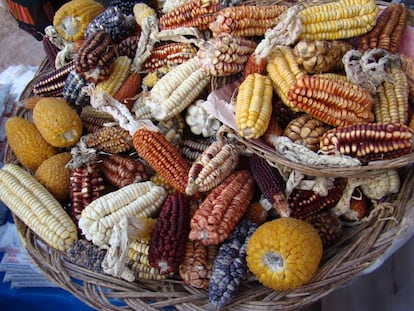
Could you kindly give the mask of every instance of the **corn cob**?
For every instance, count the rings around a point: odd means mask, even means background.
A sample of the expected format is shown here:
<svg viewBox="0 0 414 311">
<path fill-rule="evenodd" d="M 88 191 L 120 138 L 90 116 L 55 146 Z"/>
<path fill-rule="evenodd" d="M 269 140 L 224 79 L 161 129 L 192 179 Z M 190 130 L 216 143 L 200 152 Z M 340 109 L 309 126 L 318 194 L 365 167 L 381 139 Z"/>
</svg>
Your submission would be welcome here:
<svg viewBox="0 0 414 311">
<path fill-rule="evenodd" d="M 96 92 L 105 92 L 112 96 L 114 96 L 123 84 L 124 80 L 128 77 L 130 68 L 132 61 L 128 57 L 124 56 L 118 56 L 113 62 L 113 66 L 112 71 L 108 77 L 104 80 L 96 84 Z"/>
<path fill-rule="evenodd" d="M 109 242 L 114 224 L 119 222 L 122 217 L 129 216 L 151 216 L 157 213 L 161 207 L 167 195 L 163 187 L 157 186 L 149 181 L 130 184 L 110 193 L 104 195 L 93 201 L 83 209 L 78 225 L 85 237 L 97 246 L 104 248 L 109 248 Z"/>
<path fill-rule="evenodd" d="M 66 251 L 74 241 L 78 240 L 77 230 L 76 226 L 64 209 L 56 199 L 29 173 L 20 167 L 14 164 L 5 164 L 0 171 L 0 198 L 19 219 L 21 219 L 26 225 L 49 245 L 54 248 L 61 251 Z"/>
<path fill-rule="evenodd" d="M 304 70 L 309 73 L 316 73 L 337 71 L 343 68 L 342 58 L 345 53 L 352 48 L 351 44 L 342 40 L 315 40 L 313 41 L 304 39 L 295 44 L 293 52 L 299 65 L 303 66 Z"/>
<path fill-rule="evenodd" d="M 71 169 L 70 178 L 70 188 L 71 214 L 73 221 L 77 224 L 83 209 L 89 204 L 106 193 L 106 188 L 102 174 L 97 164 L 95 163 L 86 163 L 81 166 Z"/>
<path fill-rule="evenodd" d="M 33 93 L 40 96 L 47 97 L 57 97 L 62 95 L 65 83 L 65 82 L 71 71 L 75 69 L 75 61 L 68 62 L 68 64 L 43 75 L 42 75 L 33 87 Z"/>
<path fill-rule="evenodd" d="M 102 172 L 106 179 L 109 183 L 117 188 L 121 188 L 132 183 L 137 182 L 145 181 L 149 179 L 149 174 L 146 169 L 143 163 L 138 159 L 130 158 L 132 157 L 116 154 L 114 154 L 107 157 L 103 158 L 102 162 L 101 167 Z"/>
<path fill-rule="evenodd" d="M 254 189 L 254 184 L 253 179 L 248 171 L 243 170 L 234 172 L 225 179 L 222 183 L 212 190 L 204 200 L 196 211 L 190 222 L 191 229 L 189 236 L 189 240 L 200 240 L 203 245 L 216 245 L 222 243 L 230 234 L 234 229 L 249 205 L 253 195 Z"/>
<path fill-rule="evenodd" d="M 160 28 L 161 30 L 170 29 L 174 29 L 180 27 L 195 27 L 200 30 L 204 30 L 208 29 L 209 23 L 213 21 L 220 7 L 219 0 L 193 0 L 183 5 L 173 9 L 167 13 L 162 15 L 159 21 Z"/>
<path fill-rule="evenodd" d="M 411 97 L 414 97 L 414 59 L 411 58 L 402 54 L 399 55 L 402 65 L 401 69 L 403 70 L 407 77 L 407 80 L 409 89 L 409 93 Z"/>
<path fill-rule="evenodd" d="M 90 242 L 83 239 L 79 239 L 73 243 L 67 251 L 68 256 L 70 261 L 78 266 L 86 268 L 91 271 L 99 273 L 104 273 L 102 266 L 103 260 L 106 254 L 106 250 L 100 248 L 94 245 Z"/>
<path fill-rule="evenodd" d="M 284 135 L 294 142 L 305 146 L 311 150 L 316 151 L 319 149 L 320 143 L 320 137 L 328 130 L 328 126 L 322 122 L 306 114 L 305 114 L 293 120 L 288 124 L 284 131 Z"/>
<path fill-rule="evenodd" d="M 263 195 L 272 205 L 275 211 L 282 217 L 288 217 L 290 213 L 288 204 L 288 200 L 285 191 L 285 181 L 282 176 L 276 168 L 270 166 L 270 165 L 265 159 L 255 154 L 249 158 L 249 162 L 254 180 L 255 180 Z"/>
<path fill-rule="evenodd" d="M 205 41 L 200 44 L 197 56 L 202 69 L 209 75 L 218 76 L 224 76 L 233 75 L 242 72 L 249 57 L 254 51 L 257 45 L 254 41 L 243 38 L 235 37 L 225 33 L 223 33 L 209 40 Z"/>
<path fill-rule="evenodd" d="M 160 270 L 160 274 L 167 274 L 177 272 L 184 257 L 186 243 L 189 230 L 190 212 L 188 199 L 184 193 L 174 192 L 167 197 L 158 217 L 155 226 L 150 243 L 148 257 L 150 265 Z"/>
<path fill-rule="evenodd" d="M 131 59 L 134 59 L 140 37 L 140 31 L 138 35 L 133 35 L 128 37 L 123 40 L 115 47 L 116 53 L 119 56 L 126 56 Z"/>
<path fill-rule="evenodd" d="M 365 123 L 372 122 L 374 117 L 371 111 L 373 104 L 373 98 L 366 89 L 351 83 L 333 80 L 326 78 L 308 76 L 304 76 L 296 82 L 288 92 L 288 98 L 291 104 L 298 109 L 329 125 L 336 126 L 344 126 L 352 124 Z"/>
<path fill-rule="evenodd" d="M 96 84 L 101 81 L 106 79 L 112 71 L 113 60 L 115 59 L 115 50 L 113 46 L 113 42 L 109 34 L 104 31 L 97 31 L 89 36 L 83 43 L 78 52 L 78 57 L 76 58 L 75 65 L 76 72 L 80 74 L 84 79 Z"/>
<path fill-rule="evenodd" d="M 91 83 L 81 77 L 81 75 L 77 73 L 75 69 L 70 71 L 70 72 L 64 84 L 62 95 L 63 97 L 72 107 L 77 108 L 85 106 L 89 103 L 90 97 L 83 87 L 87 87 Z"/>
<path fill-rule="evenodd" d="M 257 57 L 255 53 L 252 53 L 249 57 L 246 63 L 245 67 L 243 71 L 243 80 L 250 74 L 254 73 L 265 74 L 266 67 L 267 65 L 267 61 L 265 58 L 261 58 Z"/>
<path fill-rule="evenodd" d="M 349 204 L 349 210 L 340 216 L 343 221 L 351 223 L 360 222 L 361 220 L 369 215 L 369 209 L 367 201 L 367 197 L 361 193 L 360 197 L 356 198 L 355 197 L 351 197 Z"/>
<path fill-rule="evenodd" d="M 128 131 L 123 129 L 119 126 L 109 126 L 107 127 L 103 127 L 93 133 L 86 135 L 84 139 L 85 143 L 88 148 L 95 148 L 102 151 L 110 153 L 119 153 L 131 150 L 133 147 L 132 138 Z"/>
<path fill-rule="evenodd" d="M 160 121 L 169 119 L 180 113 L 199 96 L 202 91 L 208 84 L 211 78 L 201 69 L 197 59 L 193 58 L 176 67 L 169 72 L 158 81 L 151 90 L 148 98 L 144 99 L 144 103 L 151 108 L 151 114 L 154 119 Z"/>
<path fill-rule="evenodd" d="M 394 67 L 388 67 L 385 71 L 389 74 L 389 78 L 380 85 L 377 90 L 377 97 L 373 106 L 373 110 L 375 117 L 375 122 L 380 123 L 398 123 L 407 124 L 408 120 L 409 100 L 408 102 L 409 93 L 408 82 L 406 74 L 401 69 Z"/>
<path fill-rule="evenodd" d="M 313 40 L 321 40 L 319 39 L 333 40 L 349 38 L 364 34 L 370 31 L 374 26 L 379 12 L 379 8 L 374 0 L 341 0 L 333 2 L 325 3 L 308 7 L 298 13 L 302 22 L 302 30 L 300 35 L 300 39 L 306 38 Z"/>
<path fill-rule="evenodd" d="M 185 120 L 186 124 L 190 127 L 191 132 L 196 135 L 201 135 L 204 137 L 211 137 L 215 136 L 220 127 L 222 123 L 205 108 L 206 101 L 202 99 L 198 99 L 187 107 L 186 111 Z"/>
<path fill-rule="evenodd" d="M 318 213 L 326 211 L 334 207 L 341 198 L 343 192 L 345 188 L 347 183 L 346 179 L 336 178 L 333 183 L 333 187 L 329 189 L 326 196 L 322 196 L 322 195 L 311 190 L 294 189 L 290 195 L 288 199 L 289 208 L 291 212 L 290 217 L 301 219 L 304 219 Z"/>
<path fill-rule="evenodd" d="M 326 250 L 337 242 L 342 236 L 344 232 L 343 227 L 341 222 L 337 216 L 330 212 L 321 212 L 310 216 L 305 219 L 308 222 L 316 229 L 321 238 L 324 250 Z"/>
<path fill-rule="evenodd" d="M 391 3 L 380 13 L 373 29 L 369 32 L 363 35 L 359 43 L 358 50 L 363 52 L 369 49 L 379 48 L 384 49 L 392 53 L 396 53 L 399 44 L 407 23 L 408 9 L 402 4 Z"/>
<path fill-rule="evenodd" d="M 210 304 L 217 308 L 221 308 L 230 303 L 237 293 L 240 285 L 242 281 L 246 276 L 248 269 L 246 261 L 246 252 L 247 244 L 251 235 L 254 233 L 258 226 L 257 225 L 246 220 L 242 220 L 224 243 L 220 247 L 217 255 L 214 261 L 212 273 L 209 284 L 209 293 L 208 295 Z"/>
<path fill-rule="evenodd" d="M 274 91 L 279 97 L 285 105 L 292 109 L 297 111 L 293 104 L 289 100 L 287 95 L 290 89 L 294 84 L 297 80 L 306 75 L 305 71 L 301 69 L 295 59 L 292 48 L 288 47 L 279 47 L 274 50 L 272 55 L 271 55 L 266 68 L 268 73 L 268 77 L 271 79 Z"/>
<path fill-rule="evenodd" d="M 206 149 L 203 152 L 191 166 L 189 171 L 188 182 L 186 189 L 186 195 L 194 195 L 197 191 L 204 192 L 210 191 L 217 186 L 227 177 L 231 174 L 239 162 L 240 150 L 235 144 L 229 143 L 225 143 L 220 139 L 215 141 Z"/>
<path fill-rule="evenodd" d="M 135 19 L 137 23 L 141 28 L 141 30 L 144 26 L 144 22 L 147 18 L 152 16 L 156 16 L 156 13 L 154 9 L 145 3 L 137 3 L 133 8 L 133 12 Z"/>
<path fill-rule="evenodd" d="M 128 109 L 131 110 L 135 101 L 137 97 L 140 92 L 142 80 L 141 74 L 137 72 L 131 72 L 128 76 L 124 81 L 119 90 L 115 93 L 114 98 L 121 103 L 125 104 Z"/>
<path fill-rule="evenodd" d="M 204 151 L 206 149 L 212 144 L 211 140 L 201 139 L 192 139 L 188 138 L 186 139 L 185 139 L 181 142 L 179 147 L 179 151 L 183 158 L 191 165 L 198 158 L 199 158 Z"/>
<path fill-rule="evenodd" d="M 405 154 L 410 154 L 413 150 L 413 138 L 414 130 L 402 124 L 394 123 L 370 123 L 366 124 L 357 124 L 344 127 L 339 127 L 328 131 L 320 138 L 320 151 L 327 153 L 338 153 L 355 157 L 361 160 L 366 161 L 395 158 Z"/>
<path fill-rule="evenodd" d="M 215 20 L 209 24 L 209 28 L 212 32 L 213 36 L 216 36 L 222 33 L 228 33 L 236 37 L 244 37 L 263 36 L 268 28 L 275 26 L 278 22 L 278 18 L 282 13 L 286 11 L 288 7 L 284 5 L 268 5 L 260 6 L 248 5 L 233 7 L 222 8 L 216 15 Z"/>
<path fill-rule="evenodd" d="M 140 0 L 110 0 L 108 4 L 108 8 L 111 7 L 117 7 L 123 14 L 128 15 L 133 15 L 133 9 L 136 4 L 143 2 Z"/>
<path fill-rule="evenodd" d="M 159 186 L 160 186 L 164 187 L 168 194 L 169 194 L 175 191 L 175 189 L 171 187 L 167 181 L 161 175 L 157 173 L 154 173 L 150 178 L 151 181 L 155 184 Z"/>
<path fill-rule="evenodd" d="M 179 268 L 179 273 L 185 284 L 192 286 L 196 288 L 208 288 L 209 283 L 211 275 L 214 258 L 216 257 L 217 251 L 218 249 L 216 245 L 211 245 L 207 246 L 203 245 L 200 241 L 196 240 L 187 240 L 185 254 L 184 259 L 182 263 Z"/>
<path fill-rule="evenodd" d="M 397 193 L 400 191 L 401 183 L 400 176 L 397 169 L 391 169 L 384 171 L 381 173 L 366 179 L 360 186 L 360 188 L 365 196 L 370 199 L 375 200 L 381 200 L 388 195 Z"/>
<path fill-rule="evenodd" d="M 137 279 L 156 280 L 160 280 L 164 279 L 168 276 L 162 273 L 156 268 L 152 267 L 149 263 L 148 255 L 149 249 L 149 241 L 136 240 L 132 241 L 129 247 L 126 264 L 128 268 L 132 270 L 134 274 Z"/>
<path fill-rule="evenodd" d="M 115 43 L 118 43 L 129 36 L 134 34 L 137 25 L 134 17 L 125 15 L 121 10 L 121 9 L 115 6 L 109 6 L 101 13 L 94 18 L 88 25 L 85 30 L 85 38 L 87 38 L 97 31 L 105 31 Z"/>
<path fill-rule="evenodd" d="M 60 7 L 55 13 L 53 19 L 53 25 L 56 30 L 65 40 L 73 42 L 83 38 L 86 29 L 89 23 L 97 16 L 105 10 L 104 6 L 98 2 L 93 0 L 71 0 Z"/>
<path fill-rule="evenodd" d="M 95 132 L 100 129 L 104 127 L 107 124 L 111 122 L 111 120 L 106 119 L 108 118 L 103 118 L 95 116 L 87 115 L 83 114 L 83 109 L 82 112 L 80 116 L 82 121 L 83 127 L 86 134 Z"/>
<path fill-rule="evenodd" d="M 191 44 L 187 43 L 175 42 L 170 42 L 172 43 L 167 43 L 154 48 L 151 52 L 151 54 L 145 61 L 142 66 L 143 70 L 147 70 L 151 72 L 162 67 L 167 65 L 172 66 L 181 64 L 188 60 L 196 55 L 196 51 L 195 47 Z"/>
<path fill-rule="evenodd" d="M 329 78 L 329 79 L 342 81 L 346 82 L 350 82 L 345 74 L 337 73 L 327 72 L 329 73 L 323 73 L 315 74 L 314 76 L 325 78 Z"/>
<path fill-rule="evenodd" d="M 270 79 L 266 76 L 255 73 L 248 76 L 242 83 L 239 88 L 236 101 L 236 107 L 235 120 L 238 133 L 243 137 L 247 139 L 251 139 L 258 138 L 264 134 L 269 124 L 272 112 L 272 99 L 273 91 Z"/>
<path fill-rule="evenodd" d="M 186 161 L 181 156 L 178 151 L 165 137 L 161 132 L 153 131 L 145 128 L 141 128 L 133 134 L 133 144 L 135 149 L 142 158 L 176 190 L 184 193 L 188 180 L 189 167 Z"/>
<path fill-rule="evenodd" d="M 170 119 L 165 121 L 161 121 L 157 123 L 157 127 L 165 137 L 167 140 L 173 144 L 173 146 L 178 147 L 183 137 L 183 133 L 185 126 L 185 122 L 183 118 L 180 114 L 179 114 L 174 117 Z"/>
<path fill-rule="evenodd" d="M 262 224 L 266 222 L 269 215 L 268 211 L 263 203 L 259 201 L 253 201 L 248 207 L 246 211 L 243 216 L 243 218 L 247 219 L 247 220 L 260 226 Z"/>
</svg>

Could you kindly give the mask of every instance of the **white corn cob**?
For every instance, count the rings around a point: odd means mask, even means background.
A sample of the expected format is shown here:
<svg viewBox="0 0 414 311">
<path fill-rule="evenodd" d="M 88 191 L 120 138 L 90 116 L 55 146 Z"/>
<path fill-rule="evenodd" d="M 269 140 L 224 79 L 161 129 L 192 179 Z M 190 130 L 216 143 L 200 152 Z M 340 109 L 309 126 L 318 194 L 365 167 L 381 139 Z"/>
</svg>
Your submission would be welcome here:
<svg viewBox="0 0 414 311">
<path fill-rule="evenodd" d="M 113 226 L 120 221 L 123 216 L 144 216 L 149 217 L 156 213 L 162 205 L 167 195 L 166 190 L 162 187 L 155 184 L 151 181 L 133 183 L 103 196 L 93 201 L 83 209 L 78 225 L 87 239 L 92 241 L 94 244 L 103 248 L 109 248 L 109 240 L 111 236 Z"/>
<path fill-rule="evenodd" d="M 153 118 L 159 121 L 167 120 L 180 113 L 197 98 L 210 81 L 211 77 L 204 72 L 200 67 L 199 62 L 197 57 L 195 57 L 175 67 L 160 79 L 151 90 L 148 98 L 144 99 L 145 104 L 151 109 L 151 113 Z"/>
<path fill-rule="evenodd" d="M 26 225 L 49 245 L 58 250 L 65 252 L 78 237 L 76 225 L 57 200 L 32 175 L 17 165 L 13 164 L 6 164 L 0 171 L 0 198 L 19 219 L 23 221 Z"/>
</svg>

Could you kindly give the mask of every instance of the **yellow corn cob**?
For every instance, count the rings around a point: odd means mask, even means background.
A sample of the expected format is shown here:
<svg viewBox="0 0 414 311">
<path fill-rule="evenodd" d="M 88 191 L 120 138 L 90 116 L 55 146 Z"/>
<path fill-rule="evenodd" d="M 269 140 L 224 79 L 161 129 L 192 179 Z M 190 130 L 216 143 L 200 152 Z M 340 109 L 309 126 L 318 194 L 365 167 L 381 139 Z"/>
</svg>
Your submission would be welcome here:
<svg viewBox="0 0 414 311">
<path fill-rule="evenodd" d="M 373 110 L 376 122 L 387 123 L 398 123 L 407 124 L 408 120 L 408 109 L 409 105 L 408 98 L 409 91 L 407 78 L 405 74 L 400 68 L 390 67 L 385 70 L 390 75 L 390 79 L 383 82 L 383 84 L 378 87 L 377 94 L 377 98 L 374 103 Z"/>
<path fill-rule="evenodd" d="M 92 202 L 83 209 L 78 225 L 87 239 L 92 241 L 96 245 L 105 248 L 109 248 L 109 242 L 114 224 L 118 223 L 123 216 L 145 216 L 149 217 L 158 211 L 167 195 L 166 191 L 163 187 L 157 186 L 150 181 L 131 184 L 123 187 L 115 191 L 100 197 Z"/>
<path fill-rule="evenodd" d="M 243 137 L 250 139 L 260 137 L 267 129 L 272 113 L 272 97 L 273 91 L 270 79 L 266 76 L 256 73 L 247 76 L 240 86 L 239 89 L 236 102 L 236 112 L 235 117 L 238 133 Z"/>
<path fill-rule="evenodd" d="M 341 39 L 354 37 L 369 32 L 374 26 L 379 12 L 379 8 L 376 4 L 375 0 L 341 0 L 339 1 L 331 2 L 313 6 L 306 8 L 299 13 L 300 18 L 302 22 L 302 31 L 300 37 L 301 39 L 305 38 L 313 40 L 318 40 L 322 39 L 331 40 Z"/>
<path fill-rule="evenodd" d="M 0 198 L 10 209 L 20 219 L 32 230 L 48 244 L 55 249 L 62 251 L 67 251 L 72 243 L 78 239 L 76 226 L 70 217 L 56 199 L 30 174 L 15 164 L 6 164 L 0 171 Z"/>
<path fill-rule="evenodd" d="M 126 56 L 119 56 L 114 60 L 111 74 L 104 80 L 101 82 L 97 83 L 96 87 L 96 91 L 102 91 L 107 93 L 112 96 L 116 96 L 115 95 L 122 85 L 123 83 L 130 73 L 131 59 Z"/>
<path fill-rule="evenodd" d="M 161 121 L 169 119 L 180 113 L 199 96 L 201 92 L 208 84 L 210 80 L 210 76 L 204 73 L 199 64 L 198 59 L 195 57 L 176 67 L 175 67 L 160 79 L 151 90 L 149 98 L 144 98 L 145 104 L 151 108 L 151 113 L 154 119 Z"/>
<path fill-rule="evenodd" d="M 301 69 L 295 59 L 292 48 L 285 46 L 283 47 L 278 47 L 271 56 L 268 62 L 267 67 L 268 76 L 272 82 L 273 88 L 276 93 L 280 98 L 284 104 L 296 112 L 297 110 L 289 100 L 287 95 L 290 88 L 297 80 L 306 75 L 305 71 Z"/>
<path fill-rule="evenodd" d="M 134 17 L 136 21 L 139 26 L 142 26 L 143 20 L 148 17 L 151 16 L 156 15 L 156 12 L 151 7 L 144 3 L 139 3 L 135 4 L 133 9 Z"/>
<path fill-rule="evenodd" d="M 98 2 L 93 0 L 71 0 L 60 7 L 55 13 L 53 19 L 53 25 L 58 33 L 66 40 L 72 42 L 83 39 L 85 31 L 89 23 L 97 16 L 105 10 L 104 6 Z"/>
</svg>

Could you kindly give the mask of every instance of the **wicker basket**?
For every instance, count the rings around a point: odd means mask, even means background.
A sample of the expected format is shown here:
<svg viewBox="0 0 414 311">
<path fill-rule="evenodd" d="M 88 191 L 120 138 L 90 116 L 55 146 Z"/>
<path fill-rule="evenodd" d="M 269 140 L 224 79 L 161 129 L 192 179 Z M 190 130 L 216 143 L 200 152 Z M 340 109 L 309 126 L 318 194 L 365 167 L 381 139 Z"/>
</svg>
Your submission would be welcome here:
<svg viewBox="0 0 414 311">
<path fill-rule="evenodd" d="M 378 206 L 376 215 L 368 221 L 356 226 L 346 228 L 340 241 L 325 251 L 320 267 L 310 282 L 299 288 L 287 291 L 277 291 L 264 287 L 252 277 L 242 283 L 239 293 L 233 301 L 225 310 L 251 311 L 270 310 L 299 310 L 312 304 L 355 277 L 372 265 L 390 250 L 396 237 L 403 236 L 406 228 L 405 213 L 414 207 L 414 179 L 411 154 L 408 159 L 402 158 L 389 163 L 376 164 L 371 167 L 359 167 L 365 175 L 378 170 L 398 167 L 403 181 L 398 195 L 388 197 Z M 88 270 L 72 263 L 67 255 L 50 247 L 14 215 L 18 232 L 29 255 L 49 279 L 78 298 L 86 304 L 98 310 L 160 310 L 171 305 L 178 310 L 209 310 L 207 291 L 187 286 L 178 278 L 159 281 L 138 280 L 132 283 L 113 277 Z M 250 142 L 244 142 L 251 150 L 272 161 L 295 168 L 295 164 L 283 162 L 283 157 L 274 159 L 274 154 Z M 40 66 L 35 78 L 27 86 L 22 95 L 22 100 L 32 95 L 32 88 L 37 79 L 51 68 L 46 59 Z M 313 175 L 321 175 L 338 176 L 338 169 L 325 170 L 321 173 L 320 168 L 304 168 L 302 166 L 297 169 L 312 170 Z M 11 150 L 6 148 L 4 163 L 18 163 Z M 30 112 L 19 109 L 18 114 L 30 119 Z"/>
</svg>

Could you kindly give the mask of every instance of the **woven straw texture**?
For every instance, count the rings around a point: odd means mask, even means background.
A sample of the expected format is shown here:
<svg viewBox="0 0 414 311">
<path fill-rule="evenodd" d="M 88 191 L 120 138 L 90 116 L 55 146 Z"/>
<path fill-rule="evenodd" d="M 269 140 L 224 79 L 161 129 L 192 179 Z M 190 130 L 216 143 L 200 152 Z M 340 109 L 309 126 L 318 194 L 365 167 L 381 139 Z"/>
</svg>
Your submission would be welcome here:
<svg viewBox="0 0 414 311">
<path fill-rule="evenodd" d="M 402 182 L 399 194 L 385 198 L 376 209 L 377 213 L 368 221 L 357 226 L 347 228 L 339 242 L 325 251 L 319 269 L 309 283 L 296 289 L 282 292 L 263 287 L 252 277 L 242 283 L 239 293 L 233 301 L 225 310 L 251 311 L 270 310 L 299 310 L 317 301 L 356 276 L 377 261 L 391 246 L 395 238 L 404 234 L 405 224 L 404 217 L 405 211 L 414 207 L 414 182 L 412 162 L 414 154 L 388 163 L 380 163 L 367 167 L 354 168 L 358 170 L 363 170 L 363 174 L 375 173 L 380 169 L 399 168 Z M 159 310 L 168 306 L 173 306 L 179 310 L 209 310 L 207 291 L 184 285 L 180 279 L 171 279 L 159 281 L 138 280 L 132 283 L 113 277 L 93 272 L 72 263 L 67 255 L 50 247 L 15 216 L 17 228 L 26 250 L 47 277 L 88 305 L 99 310 Z M 268 150 L 249 142 L 245 142 L 250 149 L 272 162 L 301 170 L 312 175 L 339 176 L 347 177 L 355 175 L 354 170 L 347 175 L 346 170 L 331 169 L 308 168 L 288 162 Z M 41 76 L 51 68 L 45 60 L 40 66 L 36 77 L 27 87 L 21 96 L 22 100 L 32 95 L 32 87 Z M 5 163 L 18 163 L 9 147 L 5 155 Z M 30 112 L 19 110 L 18 114 L 30 119 Z"/>
</svg>

